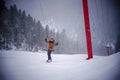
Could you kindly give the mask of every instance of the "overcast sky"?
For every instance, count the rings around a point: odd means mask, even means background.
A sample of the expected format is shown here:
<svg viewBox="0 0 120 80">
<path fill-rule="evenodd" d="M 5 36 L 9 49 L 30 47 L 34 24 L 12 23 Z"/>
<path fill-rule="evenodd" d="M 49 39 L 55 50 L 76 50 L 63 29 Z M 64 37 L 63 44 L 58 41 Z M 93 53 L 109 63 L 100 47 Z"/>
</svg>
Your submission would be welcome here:
<svg viewBox="0 0 120 80">
<path fill-rule="evenodd" d="M 65 29 L 67 34 L 69 35 L 67 36 L 72 36 L 77 37 L 77 35 L 82 33 L 84 32 L 78 33 L 77 33 L 80 29 L 84 29 L 83 24 L 84 26 L 83 13 L 82 4 L 82 0 L 9 0 L 8 4 L 7 4 L 8 6 L 12 4 L 16 4 L 19 9 L 25 10 L 28 15 L 28 12 L 31 16 L 37 20 L 41 20 L 40 21 L 44 26 L 48 24 L 50 28 L 55 28 L 57 30 L 62 31 L 60 30 Z"/>
</svg>

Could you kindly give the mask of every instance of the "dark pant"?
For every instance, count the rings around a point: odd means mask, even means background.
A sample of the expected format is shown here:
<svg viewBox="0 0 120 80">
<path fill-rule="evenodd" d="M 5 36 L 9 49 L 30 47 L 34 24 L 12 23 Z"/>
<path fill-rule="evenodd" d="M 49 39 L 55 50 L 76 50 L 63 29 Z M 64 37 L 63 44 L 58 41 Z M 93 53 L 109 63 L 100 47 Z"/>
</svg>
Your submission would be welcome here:
<svg viewBox="0 0 120 80">
<path fill-rule="evenodd" d="M 48 54 L 48 60 L 52 60 L 51 56 L 51 52 L 53 51 L 48 50 L 47 56 Z"/>
</svg>

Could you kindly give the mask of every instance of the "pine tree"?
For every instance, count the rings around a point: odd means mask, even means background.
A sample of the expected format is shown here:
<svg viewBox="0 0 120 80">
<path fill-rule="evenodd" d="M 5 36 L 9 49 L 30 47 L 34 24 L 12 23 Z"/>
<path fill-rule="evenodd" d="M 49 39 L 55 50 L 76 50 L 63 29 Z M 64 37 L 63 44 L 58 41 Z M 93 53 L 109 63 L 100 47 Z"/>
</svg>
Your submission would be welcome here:
<svg viewBox="0 0 120 80">
<path fill-rule="evenodd" d="M 115 48 L 115 52 L 120 52 L 120 35 L 118 35 Z"/>
<path fill-rule="evenodd" d="M 8 27 L 7 22 L 8 10 L 6 6 L 5 5 L 5 1 L 4 0 L 0 0 L 0 29 L 1 27 L 0 32 L 0 46 L 1 44 L 0 49 L 8 49 L 8 44 L 7 46 L 8 41 L 7 40 L 9 36 L 8 34 L 9 34 L 7 27 Z"/>
<path fill-rule="evenodd" d="M 49 35 L 49 26 L 47 24 L 45 28 L 46 38 L 47 38 L 51 37 Z"/>
</svg>

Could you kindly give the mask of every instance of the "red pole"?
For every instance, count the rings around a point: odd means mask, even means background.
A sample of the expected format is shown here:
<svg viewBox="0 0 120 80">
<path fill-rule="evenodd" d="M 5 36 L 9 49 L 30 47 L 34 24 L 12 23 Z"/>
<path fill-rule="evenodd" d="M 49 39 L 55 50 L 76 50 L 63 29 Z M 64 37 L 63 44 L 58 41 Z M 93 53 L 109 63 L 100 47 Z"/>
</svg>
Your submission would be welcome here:
<svg viewBox="0 0 120 80">
<path fill-rule="evenodd" d="M 91 35 L 90 28 L 89 17 L 88 4 L 87 0 L 82 0 L 83 4 L 83 8 L 84 16 L 85 28 L 86 36 L 86 40 L 87 46 L 88 56 L 87 60 L 91 59 L 92 58 L 93 58 L 92 52 L 92 48 Z"/>
</svg>

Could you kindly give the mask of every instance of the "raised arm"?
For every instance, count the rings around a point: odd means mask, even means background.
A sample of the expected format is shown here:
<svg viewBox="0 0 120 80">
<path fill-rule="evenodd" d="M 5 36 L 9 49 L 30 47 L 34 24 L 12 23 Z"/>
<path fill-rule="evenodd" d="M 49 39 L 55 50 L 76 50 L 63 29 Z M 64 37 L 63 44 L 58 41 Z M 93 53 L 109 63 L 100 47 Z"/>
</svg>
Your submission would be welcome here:
<svg viewBox="0 0 120 80">
<path fill-rule="evenodd" d="M 49 40 L 45 39 L 45 42 L 48 43 L 48 41 Z"/>
<path fill-rule="evenodd" d="M 58 44 L 58 43 L 59 42 L 55 43 L 55 46 L 59 45 Z"/>
</svg>

